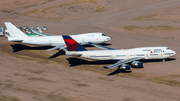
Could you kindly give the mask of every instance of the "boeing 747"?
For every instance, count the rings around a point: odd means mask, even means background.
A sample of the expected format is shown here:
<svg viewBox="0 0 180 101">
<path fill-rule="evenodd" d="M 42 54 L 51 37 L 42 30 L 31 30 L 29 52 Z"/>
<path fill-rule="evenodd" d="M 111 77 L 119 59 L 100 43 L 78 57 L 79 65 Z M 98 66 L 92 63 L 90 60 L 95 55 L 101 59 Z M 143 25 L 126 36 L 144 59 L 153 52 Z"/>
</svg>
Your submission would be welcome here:
<svg viewBox="0 0 180 101">
<path fill-rule="evenodd" d="M 60 49 L 66 50 L 66 46 L 63 40 L 62 35 L 49 35 L 49 34 L 47 35 L 35 37 L 30 37 L 25 34 L 25 33 L 20 30 L 10 22 L 5 22 L 5 25 L 9 34 L 5 34 L 8 39 L 8 41 L 18 42 L 26 44 L 36 45 L 45 46 L 52 46 L 54 47 L 47 50 L 57 50 L 55 49 L 62 50 Z M 110 40 L 111 38 L 102 33 L 84 33 L 86 34 L 70 35 L 73 39 L 78 40 L 76 41 L 82 45 L 86 45 L 90 43 L 88 42 L 91 42 L 95 44 L 98 44 L 106 42 Z"/>
<path fill-rule="evenodd" d="M 63 38 L 66 44 L 68 51 L 66 51 L 66 55 L 70 56 L 74 56 L 91 59 L 98 60 L 114 60 L 118 62 L 114 64 L 107 67 L 103 67 L 106 69 L 110 69 L 115 67 L 119 67 L 120 69 L 129 70 L 131 69 L 131 65 L 134 66 L 138 67 L 142 67 L 143 66 L 143 62 L 142 64 L 141 60 L 156 59 L 165 59 L 172 56 L 176 54 L 176 52 L 172 50 L 167 47 L 144 47 L 128 49 L 120 49 L 120 50 L 113 48 L 105 47 L 101 45 L 96 45 L 92 43 L 90 43 L 90 44 L 103 49 L 105 50 L 95 50 L 89 51 L 82 46 L 74 39 L 70 36 L 66 35 L 63 35 Z"/>
</svg>

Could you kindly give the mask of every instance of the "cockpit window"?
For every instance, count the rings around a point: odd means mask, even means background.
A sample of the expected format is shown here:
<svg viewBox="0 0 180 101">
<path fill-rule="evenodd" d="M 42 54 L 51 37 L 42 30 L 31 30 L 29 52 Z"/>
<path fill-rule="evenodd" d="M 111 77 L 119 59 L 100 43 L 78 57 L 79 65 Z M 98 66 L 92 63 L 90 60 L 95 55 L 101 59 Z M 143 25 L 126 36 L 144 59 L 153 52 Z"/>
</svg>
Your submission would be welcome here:
<svg viewBox="0 0 180 101">
<path fill-rule="evenodd" d="M 169 50 L 169 48 L 166 48 L 166 50 Z"/>
<path fill-rule="evenodd" d="M 102 34 L 102 36 L 107 36 L 104 34 Z"/>
</svg>

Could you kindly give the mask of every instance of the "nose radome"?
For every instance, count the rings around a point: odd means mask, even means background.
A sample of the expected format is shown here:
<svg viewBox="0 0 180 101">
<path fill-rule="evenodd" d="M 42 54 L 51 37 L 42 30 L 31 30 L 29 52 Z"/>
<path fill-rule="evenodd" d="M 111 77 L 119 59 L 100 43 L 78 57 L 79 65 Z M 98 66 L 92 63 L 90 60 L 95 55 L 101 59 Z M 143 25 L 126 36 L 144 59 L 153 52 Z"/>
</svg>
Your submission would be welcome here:
<svg viewBox="0 0 180 101">
<path fill-rule="evenodd" d="M 172 55 L 173 57 L 176 53 L 176 52 L 172 50 L 171 50 L 173 54 Z"/>
<path fill-rule="evenodd" d="M 174 56 L 176 54 L 175 50 L 174 52 Z"/>
<path fill-rule="evenodd" d="M 108 41 L 112 39 L 109 37 L 106 38 L 107 42 Z"/>
</svg>

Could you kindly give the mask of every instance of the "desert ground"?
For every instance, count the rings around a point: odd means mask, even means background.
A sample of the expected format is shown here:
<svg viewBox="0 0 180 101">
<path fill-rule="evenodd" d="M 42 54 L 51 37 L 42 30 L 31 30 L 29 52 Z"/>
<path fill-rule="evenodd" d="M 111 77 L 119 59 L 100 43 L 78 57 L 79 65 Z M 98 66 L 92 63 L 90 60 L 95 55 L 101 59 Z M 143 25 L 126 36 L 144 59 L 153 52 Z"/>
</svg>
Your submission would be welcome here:
<svg viewBox="0 0 180 101">
<path fill-rule="evenodd" d="M 180 30 L 180 0 L 2 0 L 0 4 L 0 26 L 4 26 L 4 22 L 11 22 L 17 26 L 29 26 L 27 27 L 47 26 L 48 30 L 43 32 L 50 34 L 57 35 L 68 35 L 92 32 L 101 32 L 112 38 L 106 44 L 110 47 L 121 49 L 125 49 L 138 47 L 155 46 L 166 46 L 175 51 L 176 51 L 176 55 L 170 58 L 166 59 L 166 62 L 162 62 L 162 60 L 144 61 L 144 68 L 132 68 L 131 71 L 121 71 L 116 68 L 108 70 L 106 70 L 102 67 L 112 65 L 112 61 L 97 61 L 65 56 L 64 51 L 45 51 L 50 47 L 42 47 L 17 43 L 13 42 L 8 42 L 6 37 L 0 37 L 0 101 L 180 101 L 180 38 L 179 34 Z M 95 47 L 87 46 L 86 48 L 90 50 L 98 49 Z"/>
</svg>

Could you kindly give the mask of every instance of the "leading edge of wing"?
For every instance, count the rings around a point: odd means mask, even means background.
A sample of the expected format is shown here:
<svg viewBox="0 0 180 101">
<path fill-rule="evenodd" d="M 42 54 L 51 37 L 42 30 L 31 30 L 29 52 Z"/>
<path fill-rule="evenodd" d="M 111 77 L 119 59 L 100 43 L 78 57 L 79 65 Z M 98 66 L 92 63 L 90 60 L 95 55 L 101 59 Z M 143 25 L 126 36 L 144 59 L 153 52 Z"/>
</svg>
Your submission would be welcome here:
<svg viewBox="0 0 180 101">
<path fill-rule="evenodd" d="M 41 33 L 39 32 L 34 29 L 31 29 L 32 32 L 43 36 L 55 36 L 50 34 L 44 33 L 43 32 Z"/>
<path fill-rule="evenodd" d="M 106 46 L 94 44 L 90 42 L 88 42 L 89 44 L 98 48 L 105 50 L 117 50 L 119 49 L 108 47 L 104 47 Z"/>
<path fill-rule="evenodd" d="M 50 34 L 45 33 L 36 33 L 43 36 L 55 36 Z"/>
<path fill-rule="evenodd" d="M 107 67 L 103 67 L 106 69 L 109 69 L 119 66 L 123 64 L 132 62 L 137 60 L 141 60 L 145 58 L 143 57 L 134 57 L 136 58 L 132 58 L 121 60 L 114 64 Z"/>
</svg>

